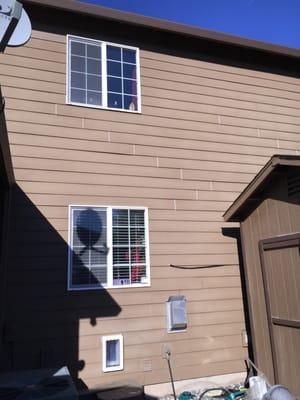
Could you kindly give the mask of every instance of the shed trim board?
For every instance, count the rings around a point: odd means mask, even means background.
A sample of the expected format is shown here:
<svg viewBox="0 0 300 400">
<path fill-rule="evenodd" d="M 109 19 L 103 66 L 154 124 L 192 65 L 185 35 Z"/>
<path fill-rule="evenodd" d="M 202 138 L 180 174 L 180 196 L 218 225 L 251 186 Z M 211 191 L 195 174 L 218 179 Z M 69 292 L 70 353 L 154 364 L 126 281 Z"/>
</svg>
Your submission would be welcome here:
<svg viewBox="0 0 300 400">
<path fill-rule="evenodd" d="M 259 242 L 259 249 L 263 281 L 264 290 L 267 310 L 269 331 L 271 342 L 273 365 L 274 374 L 275 378 L 275 383 L 280 384 L 280 379 L 279 366 L 277 360 L 278 353 L 276 349 L 276 340 L 274 334 L 273 325 L 288 327 L 299 329 L 300 327 L 300 321 L 293 319 L 285 319 L 272 316 L 271 301 L 270 294 L 268 288 L 268 284 L 266 268 L 266 263 L 264 257 L 264 252 L 269 250 L 273 250 L 286 248 L 293 247 L 299 247 L 300 239 L 300 231 L 299 233 L 288 235 L 284 235 L 266 239 Z"/>
<path fill-rule="evenodd" d="M 300 235 L 299 233 L 295 233 L 293 234 L 276 236 L 276 237 L 268 239 L 264 239 L 261 243 L 263 250 L 266 250 L 284 248 L 298 246 L 300 245 Z"/>
</svg>

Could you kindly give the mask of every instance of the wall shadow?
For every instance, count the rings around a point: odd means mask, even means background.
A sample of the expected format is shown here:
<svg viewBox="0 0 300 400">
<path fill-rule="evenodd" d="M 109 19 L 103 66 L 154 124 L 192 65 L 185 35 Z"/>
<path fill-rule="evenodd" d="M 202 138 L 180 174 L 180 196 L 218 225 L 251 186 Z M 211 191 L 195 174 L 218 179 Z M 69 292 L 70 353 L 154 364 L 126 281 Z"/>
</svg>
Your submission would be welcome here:
<svg viewBox="0 0 300 400">
<path fill-rule="evenodd" d="M 21 189 L 16 184 L 11 190 L 11 210 L 7 253 L 6 306 L 2 339 L 4 351 L 0 366 L 0 370 L 5 371 L 42 368 L 54 368 L 67 365 L 74 380 L 78 382 L 78 373 L 85 368 L 85 360 L 79 358 L 79 326 L 80 320 L 86 319 L 86 329 L 97 326 L 97 318 L 101 318 L 117 316 L 122 311 L 120 307 L 105 289 L 73 291 L 67 291 L 68 246 L 66 242 L 41 213 Z M 73 254 L 77 266 L 83 271 L 86 278 L 91 282 L 96 282 L 97 278 L 87 270 L 78 256 Z"/>
<path fill-rule="evenodd" d="M 136 25 L 107 18 L 94 18 L 88 15 L 72 13 L 67 14 L 62 10 L 52 8 L 50 13 L 48 7 L 38 7 L 33 4 L 26 4 L 26 10 L 29 14 L 33 23 L 33 29 L 65 35 L 70 34 L 136 46 L 146 50 L 187 58 L 225 65 L 291 76 L 299 77 L 300 62 L 293 57 L 278 53 L 269 52 L 239 44 L 229 46 L 222 40 L 211 40 L 207 38 L 190 36 L 178 33 L 171 32 L 167 29 L 163 32 L 157 29 L 137 24 Z"/>
</svg>

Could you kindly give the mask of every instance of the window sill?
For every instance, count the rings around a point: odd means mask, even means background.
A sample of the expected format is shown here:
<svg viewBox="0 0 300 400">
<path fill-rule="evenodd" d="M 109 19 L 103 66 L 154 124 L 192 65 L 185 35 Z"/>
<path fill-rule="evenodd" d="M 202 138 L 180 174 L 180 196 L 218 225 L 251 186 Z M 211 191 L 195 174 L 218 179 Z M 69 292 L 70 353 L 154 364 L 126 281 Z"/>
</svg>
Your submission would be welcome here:
<svg viewBox="0 0 300 400">
<path fill-rule="evenodd" d="M 176 330 L 167 330 L 167 333 L 170 334 L 178 333 L 182 333 L 187 331 L 187 328 L 183 329 L 178 330 L 180 329 Z"/>
<path fill-rule="evenodd" d="M 95 105 L 78 103 L 66 101 L 66 104 L 69 105 L 82 107 L 87 108 L 104 110 L 111 111 L 123 112 L 127 113 L 138 114 L 142 114 L 141 110 L 129 110 L 125 109 L 113 108 L 101 106 L 97 106 Z"/>
<path fill-rule="evenodd" d="M 67 291 L 83 291 L 98 290 L 117 289 L 127 289 L 138 288 L 151 287 L 151 283 L 145 283 L 141 284 L 123 285 L 106 286 L 98 287 L 100 286 L 94 287 L 80 287 L 76 288 L 72 287 L 68 287 Z"/>
<path fill-rule="evenodd" d="M 118 367 L 109 367 L 111 368 L 107 368 L 103 369 L 103 373 L 106 373 L 118 371 L 122 371 L 124 370 L 123 366 L 122 368 Z"/>
</svg>

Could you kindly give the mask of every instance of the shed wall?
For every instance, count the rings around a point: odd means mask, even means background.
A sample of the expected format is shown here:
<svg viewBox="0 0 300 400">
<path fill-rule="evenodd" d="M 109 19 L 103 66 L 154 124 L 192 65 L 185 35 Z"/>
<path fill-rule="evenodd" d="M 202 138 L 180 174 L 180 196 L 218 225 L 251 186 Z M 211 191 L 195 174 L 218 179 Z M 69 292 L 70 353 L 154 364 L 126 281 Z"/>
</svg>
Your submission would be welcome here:
<svg viewBox="0 0 300 400">
<path fill-rule="evenodd" d="M 259 368 L 264 371 L 272 382 L 274 378 L 274 373 L 271 349 L 270 336 L 267 315 L 261 263 L 259 251 L 259 240 L 270 238 L 280 235 L 284 235 L 300 231 L 299 204 L 292 202 L 288 197 L 287 175 L 282 174 L 275 177 L 273 182 L 266 189 L 265 200 L 249 215 L 245 221 L 241 223 L 241 227 L 243 238 L 243 246 L 244 258 L 248 284 L 249 303 L 251 311 L 251 318 L 253 335 L 255 359 Z"/>
<path fill-rule="evenodd" d="M 168 369 L 161 355 L 163 343 L 171 343 L 175 380 L 243 371 L 247 350 L 241 345 L 244 320 L 236 241 L 222 234 L 222 227 L 238 227 L 223 222 L 222 214 L 273 153 L 294 154 L 300 149 L 299 130 L 300 83 L 295 78 L 172 55 L 141 48 L 142 115 L 71 106 L 65 104 L 66 83 L 66 36 L 34 29 L 32 39 L 21 48 L 7 50 L 1 61 L 0 70 L 4 94 L 7 102 L 6 115 L 17 185 L 13 198 L 13 216 L 10 228 L 9 293 L 6 323 L 7 361 L 12 368 L 48 366 L 56 360 L 73 362 L 73 371 L 92 386 L 126 378 L 149 384 L 168 381 Z M 117 289 L 85 293 L 66 293 L 68 204 L 136 205 L 149 207 L 151 288 Z M 124 371 L 104 374 L 101 370 L 101 335 L 123 333 L 125 349 Z M 165 303 L 169 295 L 184 294 L 188 301 L 188 328 L 186 333 L 166 334 Z M 218 268 L 183 270 L 170 268 L 169 264 L 186 265 L 227 264 Z"/>
</svg>

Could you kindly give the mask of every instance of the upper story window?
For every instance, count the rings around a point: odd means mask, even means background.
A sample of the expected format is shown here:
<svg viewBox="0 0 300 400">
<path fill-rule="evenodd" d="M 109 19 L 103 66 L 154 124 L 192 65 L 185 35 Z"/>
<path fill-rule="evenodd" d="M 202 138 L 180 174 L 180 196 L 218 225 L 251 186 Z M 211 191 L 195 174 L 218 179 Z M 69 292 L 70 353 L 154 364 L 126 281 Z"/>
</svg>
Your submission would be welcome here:
<svg viewBox="0 0 300 400">
<path fill-rule="evenodd" d="M 149 254 L 147 209 L 143 208 L 107 207 L 88 206 L 70 206 L 69 225 L 69 258 L 68 285 L 69 289 L 91 289 L 105 287 L 149 286 L 150 282 L 149 265 Z"/>
<path fill-rule="evenodd" d="M 141 108 L 140 89 L 139 56 L 139 51 L 137 48 L 95 40 L 72 36 L 68 36 L 68 62 L 67 71 L 68 81 L 67 96 L 67 102 L 71 104 L 135 112 L 140 112 Z"/>
</svg>

